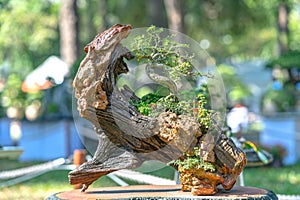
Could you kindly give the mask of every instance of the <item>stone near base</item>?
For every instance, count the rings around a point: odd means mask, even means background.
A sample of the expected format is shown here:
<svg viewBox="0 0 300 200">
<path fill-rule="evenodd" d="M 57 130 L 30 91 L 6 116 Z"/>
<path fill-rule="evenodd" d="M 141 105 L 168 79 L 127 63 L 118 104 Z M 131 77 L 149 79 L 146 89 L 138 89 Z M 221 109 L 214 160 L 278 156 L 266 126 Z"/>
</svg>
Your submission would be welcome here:
<svg viewBox="0 0 300 200">
<path fill-rule="evenodd" d="M 180 185 L 158 186 L 160 185 L 137 185 L 133 186 L 113 187 L 94 188 L 90 188 L 85 192 L 80 192 L 80 190 L 74 190 L 62 192 L 53 195 L 47 198 L 47 200 L 53 200 L 70 199 L 74 200 L 89 199 L 124 199 L 152 200 L 156 199 L 171 200 L 200 200 L 217 200 L 215 199 L 224 200 L 278 200 L 276 194 L 271 191 L 264 189 L 252 187 L 243 187 L 237 186 L 233 187 L 230 191 L 226 191 L 222 189 L 219 190 L 217 194 L 210 196 L 194 196 L 189 192 L 183 192 Z"/>
</svg>

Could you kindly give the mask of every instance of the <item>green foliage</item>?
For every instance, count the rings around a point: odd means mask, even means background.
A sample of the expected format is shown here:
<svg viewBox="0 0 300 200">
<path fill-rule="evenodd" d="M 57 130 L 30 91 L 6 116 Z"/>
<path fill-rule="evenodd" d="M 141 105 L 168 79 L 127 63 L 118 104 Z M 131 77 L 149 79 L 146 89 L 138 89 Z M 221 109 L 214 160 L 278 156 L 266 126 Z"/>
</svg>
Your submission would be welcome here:
<svg viewBox="0 0 300 200">
<path fill-rule="evenodd" d="M 290 10 L 289 21 L 289 39 L 289 48 L 292 50 L 300 51 L 300 38 L 299 23 L 298 23 L 300 19 L 300 14 L 298 9 L 292 9 Z M 295 8 L 296 6 L 291 5 L 290 8 Z M 299 1 L 298 4 L 299 6 Z"/>
<path fill-rule="evenodd" d="M 194 115 L 196 116 L 200 124 L 200 126 L 202 133 L 206 133 L 209 128 L 213 125 L 212 120 L 213 115 L 213 111 L 206 108 L 207 104 L 206 95 L 201 93 L 198 95 L 197 106 L 193 108 Z"/>
<path fill-rule="evenodd" d="M 193 68 L 191 62 L 194 56 L 187 53 L 188 51 L 189 45 L 180 43 L 175 40 L 175 35 L 170 35 L 162 38 L 162 33 L 165 31 L 161 28 L 157 28 L 154 26 L 150 26 L 147 30 L 147 35 L 138 35 L 131 44 L 132 53 L 135 55 L 137 62 L 142 63 L 157 63 L 165 65 L 169 73 L 170 77 L 176 81 L 178 81 L 181 75 L 189 76 L 193 74 L 192 70 Z"/>
<path fill-rule="evenodd" d="M 131 101 L 130 103 L 136 107 L 137 107 L 140 113 L 147 116 L 150 115 L 152 109 L 151 108 L 157 101 L 163 97 L 164 96 L 160 96 L 162 95 L 156 94 L 151 93 L 144 96 L 137 102 L 135 102 Z"/>
<path fill-rule="evenodd" d="M 24 104 L 24 100 L 25 94 L 21 91 L 20 87 L 21 88 L 22 81 L 18 75 L 16 74 L 12 74 L 8 76 L 7 79 L 4 89 L 2 93 L 2 102 L 1 104 L 5 107 L 13 106 L 20 107 Z"/>
<path fill-rule="evenodd" d="M 6 108 L 10 106 L 15 106 L 23 109 L 33 101 L 41 98 L 43 93 L 39 92 L 34 94 L 26 94 L 21 91 L 21 83 L 25 78 L 33 69 L 44 61 L 48 57 L 53 54 L 59 54 L 58 17 L 59 4 L 52 1 L 43 0 L 39 1 L 29 0 L 24 1 L 13 0 L 9 1 L 1 1 L 0 6 L 0 52 L 4 52 L 0 54 L 0 75 L 3 79 L 5 84 L 5 88 L 0 94 L 1 105 Z"/>
<path fill-rule="evenodd" d="M 162 96 L 158 94 L 154 94 L 150 93 L 151 94 L 148 94 L 144 96 L 141 98 L 141 102 L 145 103 L 143 104 L 148 104 L 155 103 L 160 99 L 163 97 L 164 96 Z"/>
<path fill-rule="evenodd" d="M 208 40 L 210 44 L 208 51 L 217 61 L 221 61 L 229 57 L 237 57 L 242 59 L 246 59 L 263 56 L 265 58 L 269 58 L 274 55 L 274 51 L 277 47 L 277 36 L 276 29 L 277 11 L 279 3 L 286 3 L 289 5 L 292 17 L 290 15 L 290 46 L 294 49 L 300 50 L 299 39 L 300 37 L 299 16 L 297 8 L 298 1 L 294 0 L 270 0 L 266 1 L 246 0 L 242 1 L 230 0 L 222 1 L 186 0 L 182 2 L 182 7 L 184 11 L 185 34 L 199 42 L 204 39 Z M 163 16 L 158 22 L 153 22 L 149 17 L 148 11 L 152 10 L 147 1 L 124 0 L 122 1 L 114 0 L 107 1 L 106 17 L 109 26 L 118 23 L 126 24 L 130 23 L 136 28 L 149 26 L 149 24 L 157 25 L 162 23 L 161 27 L 169 27 L 161 22 L 167 22 L 166 13 L 162 8 Z M 96 29 L 98 29 L 102 19 L 97 19 L 97 14 L 102 11 L 97 10 L 98 6 L 94 4 L 93 9 L 88 11 L 95 13 L 93 19 Z M 86 27 L 87 23 L 83 23 L 81 27 L 85 27 L 83 30 L 91 30 Z M 83 10 L 81 18 L 85 17 L 86 10 Z M 120 12 L 120 10 L 126 10 L 126 12 Z"/>
<path fill-rule="evenodd" d="M 191 108 L 190 103 L 192 102 L 183 101 L 179 101 L 176 96 L 172 95 L 170 95 L 166 97 L 159 100 L 156 105 L 156 109 L 159 111 L 168 111 L 178 114 L 176 115 L 185 114 L 191 113 Z"/>
<path fill-rule="evenodd" d="M 0 98 L 1 104 L 4 108 L 7 108 L 11 106 L 19 108 L 23 108 L 27 106 L 31 103 L 36 100 L 41 100 L 42 96 L 42 92 L 33 93 L 35 94 L 28 93 L 24 93 L 21 89 L 21 87 L 22 81 L 18 75 L 19 74 L 10 74 L 7 78 L 7 80 L 4 89 L 1 94 Z"/>
<path fill-rule="evenodd" d="M 251 94 L 249 87 L 244 83 L 242 81 L 235 73 L 235 71 L 233 67 L 229 65 L 223 64 L 222 64 L 217 67 L 218 71 L 222 77 L 224 84 L 225 87 L 227 91 L 225 92 L 228 94 L 229 102 L 240 101 L 238 100 L 243 100 L 250 96 Z"/>
<path fill-rule="evenodd" d="M 269 88 L 262 98 L 262 106 L 266 106 L 266 105 L 271 103 L 275 105 L 277 110 L 275 111 L 280 112 L 286 112 L 293 111 L 296 104 L 296 97 L 294 92 L 293 85 L 289 85 L 288 83 L 282 90 L 275 90 L 271 88 Z"/>
<path fill-rule="evenodd" d="M 181 166 L 183 170 L 184 169 L 188 170 L 189 169 L 201 169 L 201 168 L 206 171 L 213 172 L 216 170 L 215 166 L 211 163 L 205 161 L 197 155 L 199 155 L 199 150 L 200 149 L 196 148 L 194 150 L 194 155 L 192 156 L 187 156 L 186 154 L 186 158 L 184 160 L 180 160 L 180 159 L 172 161 L 169 164 L 168 162 L 169 166 L 171 164 L 179 166 Z"/>
<path fill-rule="evenodd" d="M 277 58 L 272 59 L 266 64 L 266 68 L 270 68 L 276 70 L 276 74 L 274 78 L 275 78 L 277 82 L 283 85 L 283 88 L 279 90 L 275 90 L 271 87 L 267 90 L 263 96 L 261 105 L 263 109 L 269 105 L 275 106 L 276 112 L 293 112 L 297 103 L 298 92 L 296 88 L 299 83 L 300 59 L 300 51 L 296 50 L 290 50 L 285 52 Z"/>
<path fill-rule="evenodd" d="M 58 4 L 47 1 L 46 0 L 38 1 L 31 0 L 25 1 L 12 0 L 2 4 L 4 9 L 0 9 L 0 51 L 3 52 L 0 56 L 0 67 L 5 62 L 7 62 L 9 66 L 9 72 L 12 73 L 19 72 L 22 78 L 51 54 L 57 54 L 59 41 L 58 38 Z"/>
<path fill-rule="evenodd" d="M 164 30 L 161 28 L 157 28 L 153 25 L 147 29 L 147 35 L 139 35 L 135 37 L 133 42 L 131 45 L 132 52 L 133 52 L 138 63 L 156 63 L 163 64 L 169 74 L 170 78 L 177 81 L 183 76 L 187 77 L 191 76 L 195 77 L 200 74 L 193 73 L 192 60 L 194 56 L 184 52 L 188 52 L 189 45 L 180 43 L 174 40 L 175 35 L 163 37 L 162 38 Z M 180 91 L 178 95 L 171 94 L 165 97 L 150 93 L 142 98 L 139 102 L 132 102 L 132 105 L 137 107 L 141 114 L 154 116 L 158 116 L 162 112 L 170 111 L 178 115 L 182 114 L 191 116 L 197 118 L 203 131 L 205 132 L 211 124 L 211 112 L 204 107 L 207 103 L 204 95 L 200 94 L 195 91 Z M 180 100 L 177 98 L 180 97 Z"/>
<path fill-rule="evenodd" d="M 212 119 L 214 112 L 208 108 L 206 93 L 199 93 L 199 90 L 192 91 L 182 91 L 183 95 L 179 94 L 180 97 L 185 99 L 180 100 L 174 95 L 163 96 L 154 93 L 150 93 L 144 96 L 137 102 L 129 102 L 138 109 L 141 114 L 148 116 L 156 117 L 162 112 L 168 112 L 166 111 L 172 112 L 178 115 L 182 115 L 182 114 L 190 116 L 195 118 L 199 123 L 202 133 L 206 133 L 213 124 Z"/>
<path fill-rule="evenodd" d="M 182 2 L 184 11 L 185 33 L 199 42 L 204 39 L 208 40 L 210 45 L 208 49 L 210 55 L 219 61 L 232 56 L 244 59 L 262 56 L 266 58 L 272 57 L 277 43 L 276 25 L 278 4 L 286 2 L 290 9 L 289 24 L 290 31 L 289 38 L 289 46 L 291 50 L 300 51 L 300 29 L 299 22 L 300 16 L 297 8 L 298 2 L 294 0 L 280 1 L 282 0 L 258 1 L 253 0 L 237 1 L 233 0 L 221 1 L 187 0 Z M 41 63 L 50 55 L 59 55 L 59 42 L 58 21 L 60 1 L 54 1 L 42 0 L 38 1 L 30 0 L 23 1 L 15 0 L 1 0 L 0 5 L 0 53 L 0 74 L 6 78 L 12 73 L 18 73 L 22 80 L 33 68 Z M 99 2 L 95 0 L 89 1 L 78 1 L 80 20 L 80 37 L 81 47 L 91 40 L 93 36 L 99 32 L 99 27 L 108 27 L 116 23 L 132 24 L 134 28 L 149 26 L 148 12 L 149 7 L 146 1 L 126 0 L 122 1 L 114 0 L 106 1 L 106 9 L 99 10 Z M 171 66 L 168 73 L 177 78 L 179 72 L 185 74 L 190 73 L 192 55 L 183 55 L 186 59 L 179 58 L 177 52 L 171 48 L 174 42 L 172 36 L 164 40 L 163 47 L 158 52 L 146 48 L 140 55 L 151 55 L 144 58 L 144 62 L 148 59 Z M 238 86 L 233 93 L 234 98 L 243 96 L 246 92 Z M 149 33 L 154 41 L 159 33 L 150 29 Z M 287 62 L 294 62 L 288 66 L 298 66 L 297 60 L 288 58 Z M 105 18 L 99 17 L 99 13 L 105 13 Z M 189 48 L 184 44 L 180 44 L 182 49 Z M 144 46 L 148 44 L 139 43 L 140 47 Z M 161 55 L 165 53 L 167 58 Z M 162 16 L 166 17 L 165 11 Z M 167 21 L 165 18 L 160 21 Z M 128 12 L 119 12 L 124 10 Z"/>
<path fill-rule="evenodd" d="M 105 11 L 99 10 L 97 5 L 95 5 L 94 9 L 94 13 L 102 12 L 106 12 L 107 13 L 106 18 L 108 25 L 109 26 L 110 26 L 117 23 L 125 24 L 129 23 L 133 25 L 133 27 L 142 27 L 149 26 L 149 22 L 147 16 L 147 3 L 146 1 L 126 0 L 108 0 L 110 1 L 106 1 L 107 6 Z M 100 2 L 97 0 L 93 0 L 91 1 Z M 94 19 L 97 20 L 102 20 L 100 19 Z M 122 12 L 122 11 L 126 11 L 127 12 Z M 100 26 L 96 26 L 97 28 Z"/>
<path fill-rule="evenodd" d="M 251 57 L 263 56 L 270 57 L 276 47 L 276 11 L 279 0 L 261 1 L 250 0 L 242 1 L 229 0 L 223 1 L 199 1 L 187 0 L 185 3 L 185 9 L 189 11 L 186 15 L 185 18 L 187 30 L 187 34 L 198 41 L 204 39 L 208 39 L 210 43 L 209 52 L 213 56 L 218 60 L 221 60 L 226 57 L 237 57 L 243 59 Z M 250 41 L 252 45 L 248 45 Z"/>
<path fill-rule="evenodd" d="M 268 63 L 266 65 L 267 68 L 273 68 L 275 67 L 284 69 L 288 69 L 295 68 L 300 69 L 300 51 L 289 51 L 285 52 L 278 58 L 272 60 Z"/>
</svg>

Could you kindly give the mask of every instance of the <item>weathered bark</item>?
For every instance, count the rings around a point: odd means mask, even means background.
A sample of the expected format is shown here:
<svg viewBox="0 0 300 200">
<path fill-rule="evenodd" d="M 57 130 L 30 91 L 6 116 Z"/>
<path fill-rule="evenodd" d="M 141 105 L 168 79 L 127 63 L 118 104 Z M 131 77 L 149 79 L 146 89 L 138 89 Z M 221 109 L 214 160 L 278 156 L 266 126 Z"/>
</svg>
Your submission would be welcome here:
<svg viewBox="0 0 300 200">
<path fill-rule="evenodd" d="M 75 90 L 75 95 L 77 99 L 78 109 L 81 116 L 92 122 L 98 135 L 99 141 L 98 147 L 92 160 L 82 165 L 77 169 L 69 173 L 70 184 L 83 184 L 82 192 L 86 190 L 90 184 L 98 178 L 113 171 L 126 168 L 135 168 L 141 164 L 146 160 L 159 160 L 166 163 L 183 156 L 183 152 L 189 152 L 195 147 L 199 147 L 202 151 L 205 160 L 215 163 L 218 167 L 217 176 L 222 180 L 218 182 L 212 181 L 205 181 L 211 184 L 222 184 L 225 189 L 230 189 L 233 185 L 238 175 L 241 171 L 245 164 L 245 158 L 243 153 L 229 139 L 222 135 L 210 141 L 210 137 L 202 137 L 201 129 L 197 121 L 193 117 L 185 115 L 178 115 L 168 111 L 164 111 L 156 118 L 141 115 L 137 109 L 130 104 L 130 100 L 135 101 L 139 99 L 128 87 L 124 87 L 120 90 L 116 85 L 119 74 L 128 72 L 128 68 L 123 59 L 131 60 L 133 56 L 130 51 L 121 45 L 120 41 L 128 36 L 131 26 L 116 25 L 96 37 L 93 41 L 84 48 L 87 53 L 86 57 L 82 62 L 73 83 Z M 197 189 L 195 194 L 202 194 Z"/>
</svg>

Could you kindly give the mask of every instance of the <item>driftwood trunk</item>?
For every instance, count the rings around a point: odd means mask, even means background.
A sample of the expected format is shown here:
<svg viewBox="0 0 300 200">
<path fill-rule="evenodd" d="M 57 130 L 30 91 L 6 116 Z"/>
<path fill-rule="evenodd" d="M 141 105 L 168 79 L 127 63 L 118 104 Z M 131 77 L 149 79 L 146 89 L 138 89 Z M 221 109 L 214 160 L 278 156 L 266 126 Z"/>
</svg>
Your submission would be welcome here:
<svg viewBox="0 0 300 200">
<path fill-rule="evenodd" d="M 87 53 L 86 57 L 82 62 L 73 83 L 75 90 L 80 115 L 93 123 L 99 141 L 98 147 L 92 160 L 83 164 L 77 169 L 69 173 L 69 179 L 71 184 L 83 184 L 82 191 L 85 191 L 91 183 L 100 177 L 111 172 L 121 169 L 138 167 L 146 160 L 159 160 L 167 163 L 182 156 L 184 152 L 194 147 L 200 142 L 208 144 L 213 143 L 212 149 L 203 147 L 203 154 L 213 154 L 215 158 L 214 162 L 218 165 L 223 187 L 229 190 L 233 185 L 236 178 L 245 164 L 245 160 L 244 155 L 229 139 L 222 135 L 212 141 L 208 141 L 210 137 L 203 137 L 197 122 L 191 117 L 183 115 L 178 116 L 173 113 L 162 113 L 159 117 L 155 118 L 141 115 L 135 107 L 130 104 L 130 100 L 138 100 L 138 97 L 126 86 L 120 89 L 115 85 L 120 74 L 128 72 L 128 68 L 123 59 L 131 60 L 133 56 L 130 51 L 121 45 L 119 42 L 129 34 L 130 26 L 116 25 L 96 37 L 93 41 L 84 48 Z M 163 137 L 162 133 L 165 128 L 163 123 L 169 120 L 178 127 L 176 136 L 170 139 Z M 226 166 L 226 172 L 221 170 Z M 208 138 L 206 142 L 204 138 Z"/>
</svg>

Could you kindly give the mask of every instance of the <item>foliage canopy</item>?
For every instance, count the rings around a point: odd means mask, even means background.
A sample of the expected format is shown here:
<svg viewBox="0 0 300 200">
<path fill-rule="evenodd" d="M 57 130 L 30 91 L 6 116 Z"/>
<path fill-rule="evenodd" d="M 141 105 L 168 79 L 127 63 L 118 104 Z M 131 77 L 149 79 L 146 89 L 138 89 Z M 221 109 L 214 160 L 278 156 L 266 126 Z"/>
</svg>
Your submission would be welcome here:
<svg viewBox="0 0 300 200">
<path fill-rule="evenodd" d="M 270 61 L 266 66 L 267 68 L 271 68 L 278 67 L 284 69 L 288 69 L 295 68 L 300 69 L 300 51 L 291 51 L 284 52 L 281 56 Z"/>
<path fill-rule="evenodd" d="M 290 8 L 289 19 L 290 32 L 289 45 L 292 51 L 300 51 L 300 28 L 298 24 L 300 17 L 297 0 L 281 0 L 259 1 L 251 0 L 237 1 L 233 0 L 221 1 L 188 0 L 182 1 L 183 15 L 185 27 L 185 33 L 200 43 L 204 41 L 207 46 L 207 50 L 219 63 L 230 57 L 238 57 L 244 59 L 255 57 L 269 58 L 273 56 L 277 44 L 276 25 L 278 5 L 283 2 L 287 4 Z M 22 1 L 16 0 L 0 0 L 0 80 L 5 82 L 10 74 L 16 74 L 20 80 L 24 80 L 25 76 L 48 57 L 51 55 L 60 55 L 59 42 L 60 38 L 58 25 L 59 19 L 59 9 L 62 1 L 46 0 L 35 1 L 33 0 Z M 80 21 L 79 22 L 80 46 L 83 47 L 87 42 L 91 40 L 93 35 L 116 23 L 127 24 L 131 24 L 135 27 L 143 27 L 151 25 L 148 12 L 150 6 L 149 1 L 126 0 L 122 1 L 116 0 L 103 1 L 89 0 L 90 1 L 77 0 Z M 277 62 L 283 66 L 299 66 L 297 59 L 289 58 L 280 58 Z M 152 22 L 159 24 L 163 22 L 167 23 L 165 7 L 161 7 L 163 13 L 160 22 Z M 14 90 L 20 90 L 19 85 L 15 85 Z M 105 6 L 100 7 L 101 2 L 106 2 Z M 26 99 L 25 95 L 19 95 Z M 166 23 L 164 27 L 169 27 Z M 124 10 L 128 12 L 119 12 Z"/>
</svg>

